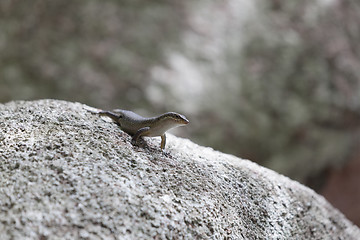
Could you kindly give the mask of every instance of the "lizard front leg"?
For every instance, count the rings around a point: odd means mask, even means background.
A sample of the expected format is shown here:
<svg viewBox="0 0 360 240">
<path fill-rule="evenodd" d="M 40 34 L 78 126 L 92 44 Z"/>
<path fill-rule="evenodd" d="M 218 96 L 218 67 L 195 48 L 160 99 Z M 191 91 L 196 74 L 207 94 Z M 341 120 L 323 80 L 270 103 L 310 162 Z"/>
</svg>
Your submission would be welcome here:
<svg viewBox="0 0 360 240">
<path fill-rule="evenodd" d="M 137 145 L 139 138 L 143 136 L 147 136 L 149 134 L 150 128 L 151 127 L 143 127 L 145 128 L 140 128 L 133 136 L 131 142 L 133 145 Z M 166 137 L 165 132 L 162 136 L 161 134 L 161 149 L 164 149 L 165 147 L 166 141 Z"/>
<path fill-rule="evenodd" d="M 161 134 L 161 149 L 164 149 L 165 147 L 166 141 L 166 137 L 165 132 L 162 136 Z"/>
</svg>

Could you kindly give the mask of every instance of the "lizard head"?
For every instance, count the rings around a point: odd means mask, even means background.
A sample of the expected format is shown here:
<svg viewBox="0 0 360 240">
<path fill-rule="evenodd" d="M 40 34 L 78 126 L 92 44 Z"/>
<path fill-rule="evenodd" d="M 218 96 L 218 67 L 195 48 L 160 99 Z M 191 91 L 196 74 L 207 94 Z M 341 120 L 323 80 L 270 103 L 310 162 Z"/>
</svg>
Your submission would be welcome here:
<svg viewBox="0 0 360 240">
<path fill-rule="evenodd" d="M 189 123 L 189 120 L 183 115 L 173 112 L 168 112 L 164 114 L 163 117 L 170 119 L 176 123 L 180 125 L 185 125 Z"/>
</svg>

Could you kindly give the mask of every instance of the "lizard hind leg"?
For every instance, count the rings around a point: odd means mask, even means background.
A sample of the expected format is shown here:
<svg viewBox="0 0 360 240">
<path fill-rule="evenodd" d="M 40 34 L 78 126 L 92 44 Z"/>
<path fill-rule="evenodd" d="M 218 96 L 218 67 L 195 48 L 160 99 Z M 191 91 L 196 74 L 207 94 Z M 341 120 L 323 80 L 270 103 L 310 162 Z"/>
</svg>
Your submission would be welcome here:
<svg viewBox="0 0 360 240">
<path fill-rule="evenodd" d="M 140 128 L 133 136 L 131 142 L 134 145 L 138 145 L 138 142 L 139 138 L 143 137 L 141 136 L 145 136 L 149 133 L 150 127 L 143 127 L 145 128 Z"/>
</svg>

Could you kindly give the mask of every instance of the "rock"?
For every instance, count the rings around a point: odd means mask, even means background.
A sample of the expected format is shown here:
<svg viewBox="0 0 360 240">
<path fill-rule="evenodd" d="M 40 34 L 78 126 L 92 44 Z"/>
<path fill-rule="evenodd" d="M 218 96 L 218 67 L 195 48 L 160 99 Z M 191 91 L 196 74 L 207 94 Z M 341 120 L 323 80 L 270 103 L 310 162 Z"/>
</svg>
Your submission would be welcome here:
<svg viewBox="0 0 360 240">
<path fill-rule="evenodd" d="M 29 102 L 23 101 L 11 102 L 0 106 L 0 239 L 157 239 L 360 239 L 360 230 L 335 209 L 323 198 L 307 187 L 249 161 L 199 146 L 186 139 L 177 138 L 169 134 L 165 153 L 159 149 L 160 139 L 147 138 L 145 148 L 131 146 L 129 135 L 120 130 L 118 126 L 86 111 L 83 104 L 54 100 L 41 100 Z"/>
</svg>

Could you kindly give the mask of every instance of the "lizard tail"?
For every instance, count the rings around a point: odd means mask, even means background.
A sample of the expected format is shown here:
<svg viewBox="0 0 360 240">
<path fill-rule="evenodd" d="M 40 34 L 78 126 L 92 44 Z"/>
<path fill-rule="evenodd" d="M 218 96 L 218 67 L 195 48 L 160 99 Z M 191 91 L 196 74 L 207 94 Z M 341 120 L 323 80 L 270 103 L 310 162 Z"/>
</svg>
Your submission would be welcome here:
<svg viewBox="0 0 360 240">
<path fill-rule="evenodd" d="M 85 105 L 83 108 L 89 112 L 94 114 L 98 114 L 102 116 L 106 116 L 110 118 L 116 122 L 117 122 L 118 118 L 119 120 L 119 115 L 113 112 L 95 108 Z"/>
<path fill-rule="evenodd" d="M 103 111 L 103 110 L 95 108 L 85 105 L 83 107 L 86 111 L 96 114 L 98 114 Z"/>
</svg>

